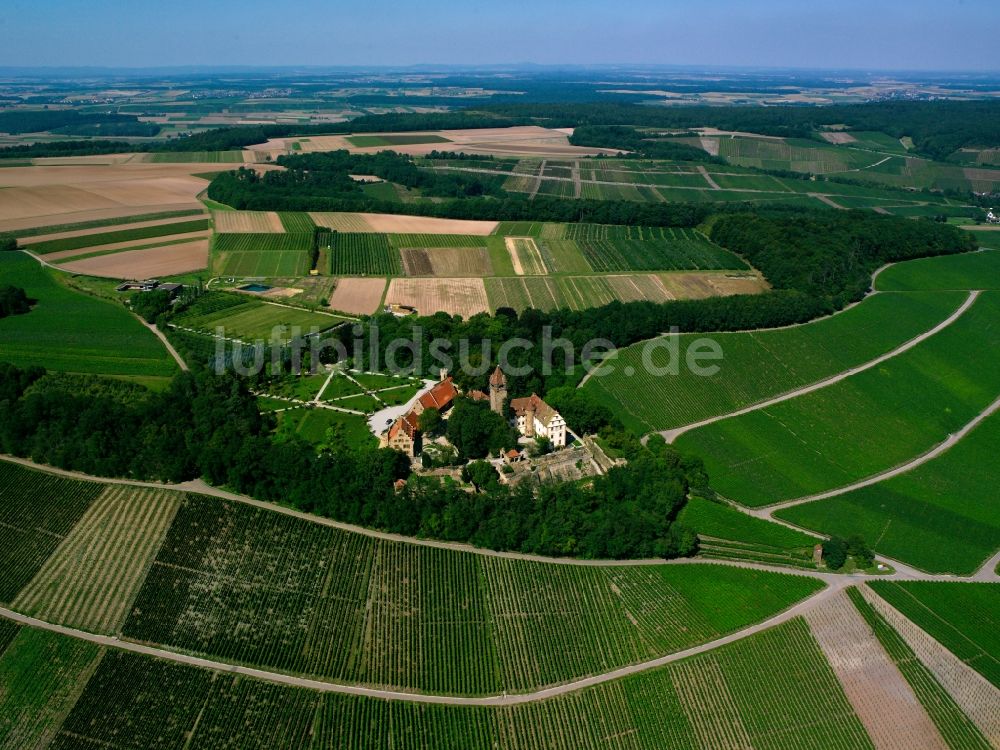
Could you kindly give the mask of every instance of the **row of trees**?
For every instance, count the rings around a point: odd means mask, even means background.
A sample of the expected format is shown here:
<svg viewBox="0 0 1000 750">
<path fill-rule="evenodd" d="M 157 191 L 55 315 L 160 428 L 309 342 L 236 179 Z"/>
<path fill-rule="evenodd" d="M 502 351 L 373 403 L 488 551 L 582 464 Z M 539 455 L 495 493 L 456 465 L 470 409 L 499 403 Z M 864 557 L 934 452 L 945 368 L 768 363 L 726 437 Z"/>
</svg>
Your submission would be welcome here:
<svg viewBox="0 0 1000 750">
<path fill-rule="evenodd" d="M 474 495 L 451 483 L 409 476 L 409 461 L 397 451 L 342 445 L 320 452 L 293 435 L 275 438 L 273 417 L 261 415 L 245 381 L 230 374 L 218 376 L 202 369 L 177 375 L 167 390 L 154 393 L 134 384 L 91 376 L 48 375 L 40 368 L 25 370 L 0 362 L 0 451 L 61 467 L 99 475 L 178 482 L 201 476 L 212 484 L 332 518 L 407 535 L 428 536 L 506 550 L 597 557 L 675 556 L 692 553 L 696 544 L 694 532 L 674 523 L 687 495 L 689 464 L 663 444 L 651 450 L 638 446 L 629 466 L 615 469 L 589 487 L 572 484 L 509 487 L 493 485 Z M 482 405 L 465 402 L 456 405 L 456 441 L 471 455 L 480 455 L 480 440 L 490 448 L 508 443 L 494 413 L 480 414 Z M 395 480 L 410 477 L 405 489 L 395 492 Z"/>
</svg>

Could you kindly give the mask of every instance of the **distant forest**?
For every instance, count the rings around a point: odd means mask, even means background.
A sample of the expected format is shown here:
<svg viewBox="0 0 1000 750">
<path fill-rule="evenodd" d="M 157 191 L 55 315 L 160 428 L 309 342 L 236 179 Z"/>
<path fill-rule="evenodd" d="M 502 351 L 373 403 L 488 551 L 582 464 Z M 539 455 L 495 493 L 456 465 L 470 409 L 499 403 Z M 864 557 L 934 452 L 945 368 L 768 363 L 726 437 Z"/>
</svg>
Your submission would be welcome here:
<svg viewBox="0 0 1000 750">
<path fill-rule="evenodd" d="M 785 137 L 813 138 L 819 129 L 841 124 L 851 129 L 880 131 L 896 137 L 911 136 L 917 153 L 942 161 L 963 146 L 1000 146 L 1000 100 L 887 102 L 851 105 L 748 107 L 679 106 L 670 108 L 627 103 L 489 104 L 444 113 L 367 115 L 345 123 L 306 126 L 289 124 L 222 128 L 153 144 L 132 145 L 131 151 L 206 151 L 239 149 L 274 138 L 307 135 L 502 127 L 531 124 L 549 127 L 626 126 L 680 130 L 703 126 Z M 30 132 L 42 122 L 29 116 L 49 118 L 50 126 L 68 134 L 93 134 L 83 129 L 100 126 L 104 135 L 128 136 L 140 133 L 115 132 L 112 128 L 147 127 L 128 115 L 85 115 L 63 111 L 48 112 L 0 111 L 0 132 Z M 69 146 L 58 142 L 0 149 L 0 158 L 42 156 L 50 154 L 96 153 L 94 142 L 81 141 Z M 105 154 L 120 151 L 121 144 L 107 144 Z M 625 141 L 620 140 L 609 147 L 628 149 Z M 665 153 L 654 158 L 683 158 Z"/>
</svg>

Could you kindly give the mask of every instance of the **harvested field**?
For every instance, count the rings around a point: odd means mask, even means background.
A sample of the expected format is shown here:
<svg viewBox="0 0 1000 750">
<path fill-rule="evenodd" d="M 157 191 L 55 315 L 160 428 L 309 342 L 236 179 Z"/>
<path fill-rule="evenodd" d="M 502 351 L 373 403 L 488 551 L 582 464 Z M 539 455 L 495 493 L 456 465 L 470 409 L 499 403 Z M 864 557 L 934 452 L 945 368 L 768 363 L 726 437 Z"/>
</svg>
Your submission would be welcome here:
<svg viewBox="0 0 1000 750">
<path fill-rule="evenodd" d="M 667 293 L 677 299 L 698 299 L 715 296 L 727 296 L 741 294 L 757 294 L 768 290 L 767 282 L 761 276 L 739 276 L 722 273 L 666 273 L 659 275 Z"/>
<path fill-rule="evenodd" d="M 12 606 L 22 612 L 50 621 L 95 632 L 113 633 L 119 630 L 183 497 L 180 493 L 148 489 L 112 486 L 107 488 L 91 506 L 33 579 L 19 594 Z"/>
<path fill-rule="evenodd" d="M 465 317 L 490 310 L 483 279 L 479 278 L 421 279 L 396 278 L 391 280 L 386 297 L 386 302 L 411 306 L 423 315 L 429 315 L 441 311 L 454 315 L 461 315 Z"/>
<path fill-rule="evenodd" d="M 851 134 L 847 132 L 838 131 L 836 132 L 823 132 L 820 134 L 823 139 L 832 144 L 846 144 L 856 142 L 856 138 Z"/>
<path fill-rule="evenodd" d="M 374 232 L 372 228 L 361 214 L 351 213 L 321 212 L 309 212 L 309 216 L 317 226 L 325 227 L 340 232 L 355 233 Z"/>
<path fill-rule="evenodd" d="M 845 594 L 841 593 L 808 611 L 804 617 L 843 688 L 847 697 L 878 750 L 909 750 L 916 748 L 931 750 L 947 750 L 947 746 L 905 679 L 878 641 L 872 631 Z"/>
<path fill-rule="evenodd" d="M 316 224 L 341 232 L 357 233 L 420 234 L 488 236 L 496 229 L 498 222 L 469 220 L 448 219 L 390 214 L 318 212 L 310 212 L 309 215 Z"/>
<path fill-rule="evenodd" d="M 405 247 L 400 249 L 405 275 L 411 276 L 461 277 L 480 276 L 492 276 L 492 268 L 488 252 L 485 248 L 479 247 L 460 248 L 456 247 L 428 248 L 409 248 Z"/>
<path fill-rule="evenodd" d="M 515 274 L 519 276 L 528 275 L 544 275 L 548 273 L 548 269 L 537 244 L 534 239 L 529 237 L 525 238 L 507 237 L 505 243 L 512 262 Z"/>
<path fill-rule="evenodd" d="M 9 231 L 31 227 L 62 224 L 78 221 L 119 217 L 134 214 L 202 207 L 196 196 L 205 189 L 205 181 L 192 175 L 201 170 L 199 165 L 142 164 L 89 165 L 85 163 L 72 166 L 43 166 L 6 168 L 0 174 L 0 187 L 3 191 L 3 200 L 0 204 L 0 231 Z"/>
<path fill-rule="evenodd" d="M 483 236 L 491 235 L 499 223 L 495 221 L 485 221 L 450 219 L 388 214 L 358 214 L 368 225 L 371 231 L 382 233 L 421 234 L 451 234 Z"/>
<path fill-rule="evenodd" d="M 204 269 L 208 267 L 209 242 L 206 238 L 196 241 L 148 249 L 126 251 L 91 257 L 60 264 L 60 268 L 71 272 L 101 277 L 125 279 L 140 279 L 179 274 Z"/>
<path fill-rule="evenodd" d="M 216 231 L 220 233 L 284 233 L 285 229 L 278 214 L 274 212 L 248 211 L 215 211 L 212 215 Z"/>
<path fill-rule="evenodd" d="M 370 314 L 376 311 L 381 301 L 386 284 L 386 280 L 382 278 L 344 278 L 339 280 L 329 302 L 331 308 L 345 313 L 361 315 Z"/>
</svg>

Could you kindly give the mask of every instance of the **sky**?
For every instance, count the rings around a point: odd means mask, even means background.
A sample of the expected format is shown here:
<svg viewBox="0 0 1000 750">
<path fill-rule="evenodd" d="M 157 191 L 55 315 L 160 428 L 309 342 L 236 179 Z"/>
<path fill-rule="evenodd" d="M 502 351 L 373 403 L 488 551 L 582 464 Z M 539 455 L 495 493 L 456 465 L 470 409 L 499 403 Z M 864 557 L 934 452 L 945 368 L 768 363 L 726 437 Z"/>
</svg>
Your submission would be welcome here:
<svg viewBox="0 0 1000 750">
<path fill-rule="evenodd" d="M 129 0 L 3 0 L 5 10 L 0 15 L 0 66 L 84 66 L 125 67 L 243 65 L 259 66 L 312 65 L 367 65 L 540 63 L 545 64 L 647 64 L 900 70 L 957 70 L 1000 71 L 1000 0 L 725 0 L 563 0 L 422 0 L 405 3 L 382 0 Z"/>
</svg>

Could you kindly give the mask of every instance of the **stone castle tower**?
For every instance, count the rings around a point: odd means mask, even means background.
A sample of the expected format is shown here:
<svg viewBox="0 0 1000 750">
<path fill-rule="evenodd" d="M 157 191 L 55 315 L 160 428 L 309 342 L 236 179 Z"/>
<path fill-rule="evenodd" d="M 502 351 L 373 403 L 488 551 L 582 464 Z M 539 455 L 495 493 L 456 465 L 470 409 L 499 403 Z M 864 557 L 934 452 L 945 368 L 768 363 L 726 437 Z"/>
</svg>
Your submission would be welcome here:
<svg viewBox="0 0 1000 750">
<path fill-rule="evenodd" d="M 499 414 L 503 414 L 504 405 L 507 398 L 507 383 L 505 375 L 498 365 L 491 375 L 489 381 L 489 395 L 490 407 L 492 411 Z"/>
</svg>

